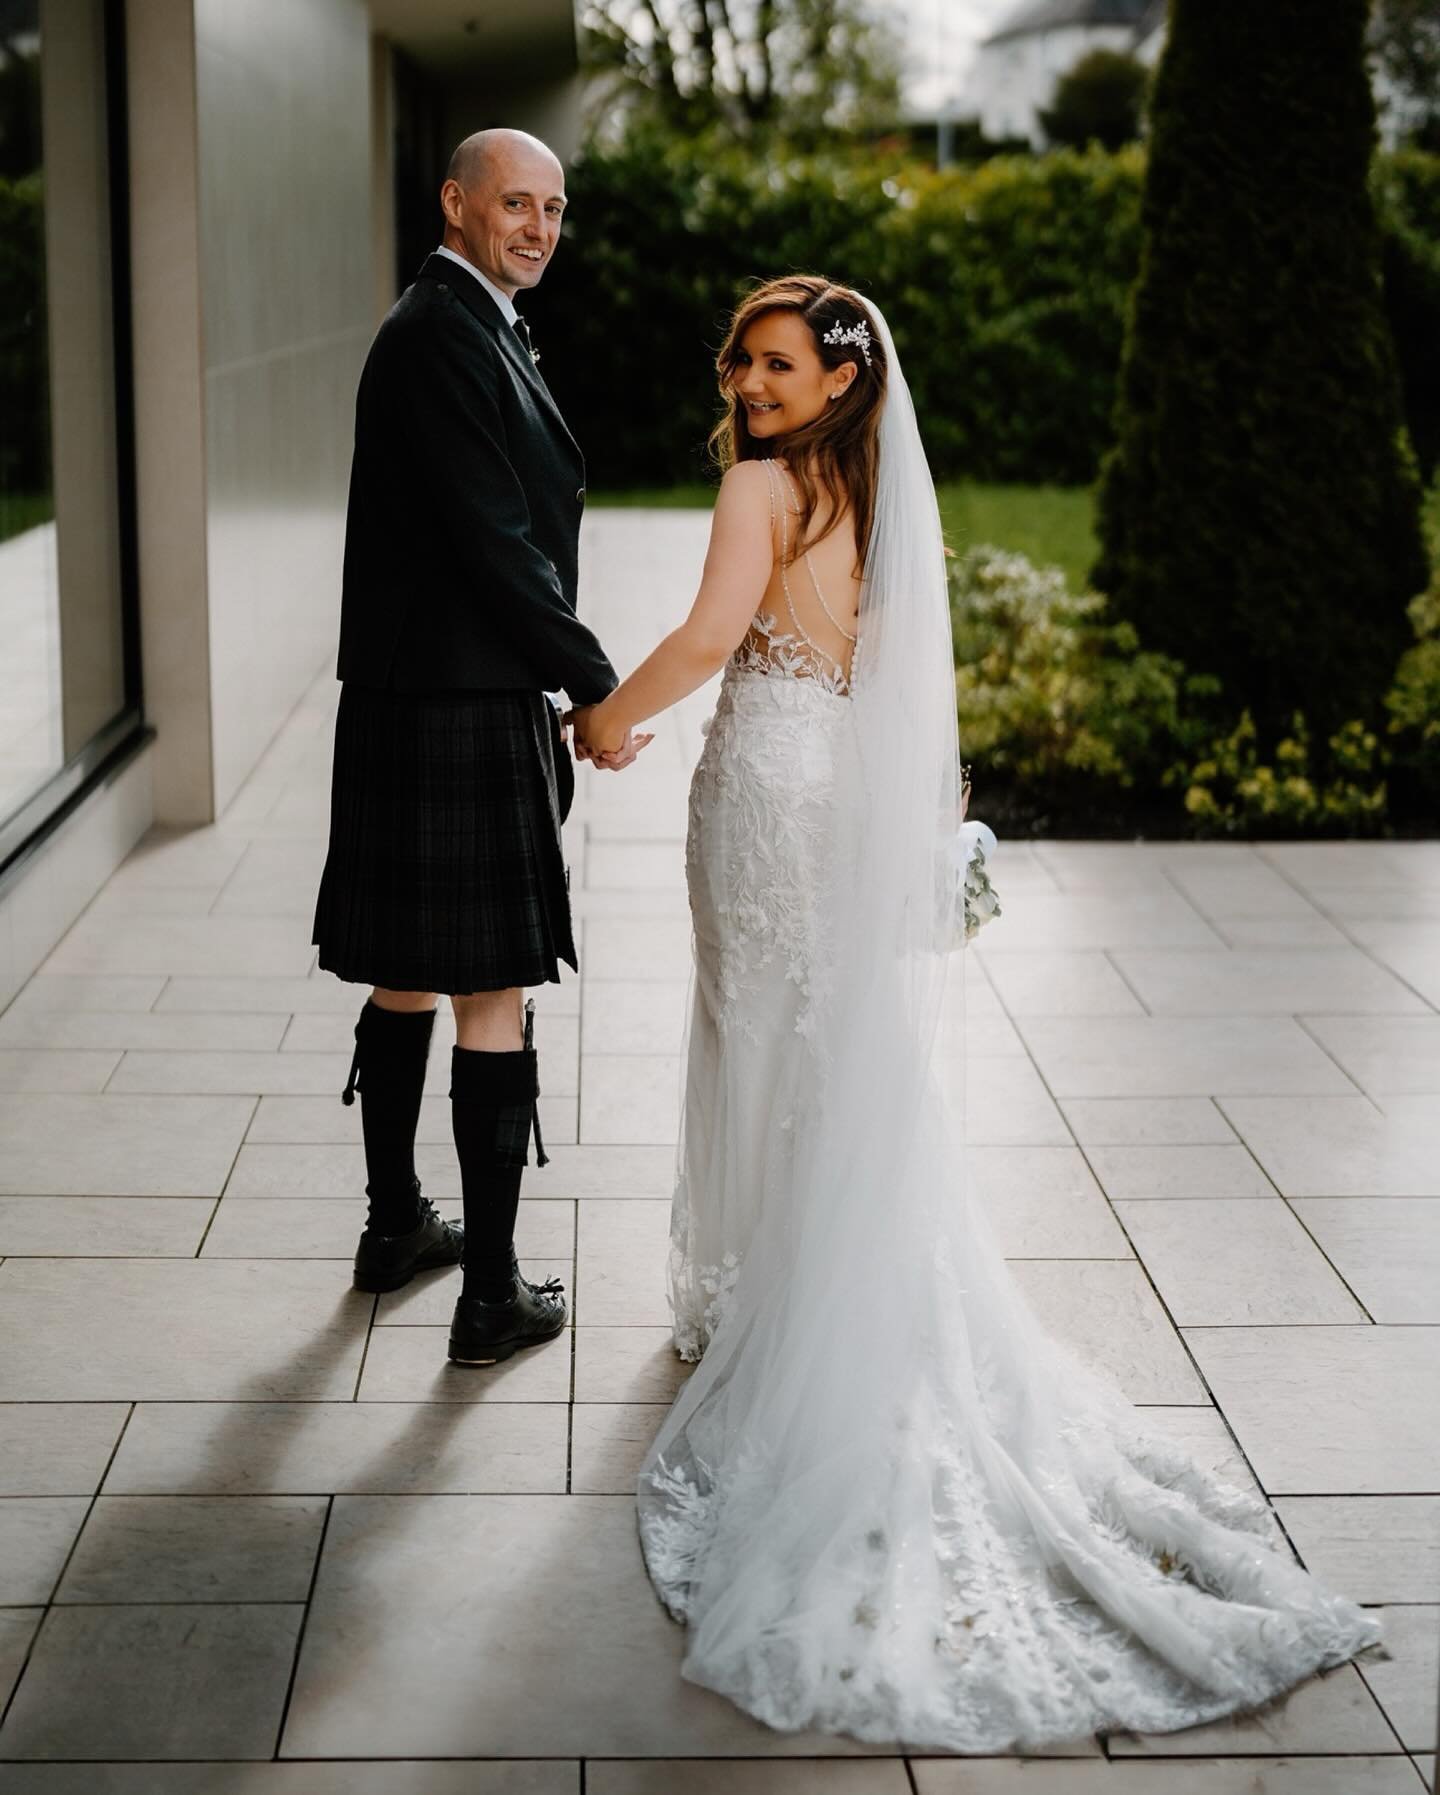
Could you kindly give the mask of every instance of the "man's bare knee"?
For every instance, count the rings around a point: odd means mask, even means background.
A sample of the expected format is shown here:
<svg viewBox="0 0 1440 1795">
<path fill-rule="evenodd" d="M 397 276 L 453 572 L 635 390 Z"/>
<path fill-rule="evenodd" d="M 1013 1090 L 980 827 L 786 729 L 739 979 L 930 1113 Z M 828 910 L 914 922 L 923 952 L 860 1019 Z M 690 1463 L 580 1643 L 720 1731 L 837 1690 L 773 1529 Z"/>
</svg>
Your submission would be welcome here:
<svg viewBox="0 0 1440 1795">
<path fill-rule="evenodd" d="M 523 989 L 515 988 L 502 991 L 491 991 L 452 996 L 450 1001 L 456 1017 L 458 1046 L 465 1050 L 498 1052 L 515 1051 L 523 1045 Z"/>
<path fill-rule="evenodd" d="M 371 1001 L 380 1009 L 412 1013 L 436 1009 L 438 996 L 432 992 L 402 992 L 376 987 L 372 991 Z"/>
</svg>

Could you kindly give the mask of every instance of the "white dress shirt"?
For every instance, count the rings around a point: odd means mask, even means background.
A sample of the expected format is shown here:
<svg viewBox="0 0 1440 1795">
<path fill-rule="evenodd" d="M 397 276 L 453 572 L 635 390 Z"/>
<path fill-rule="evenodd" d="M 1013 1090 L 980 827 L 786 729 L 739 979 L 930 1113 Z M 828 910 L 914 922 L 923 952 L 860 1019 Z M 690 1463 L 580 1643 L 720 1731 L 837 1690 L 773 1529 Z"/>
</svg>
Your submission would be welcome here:
<svg viewBox="0 0 1440 1795">
<path fill-rule="evenodd" d="M 518 316 L 517 309 L 512 299 L 472 263 L 446 246 L 440 245 L 435 253 L 450 260 L 465 270 L 482 285 L 496 303 L 509 324 L 513 327 Z"/>
</svg>

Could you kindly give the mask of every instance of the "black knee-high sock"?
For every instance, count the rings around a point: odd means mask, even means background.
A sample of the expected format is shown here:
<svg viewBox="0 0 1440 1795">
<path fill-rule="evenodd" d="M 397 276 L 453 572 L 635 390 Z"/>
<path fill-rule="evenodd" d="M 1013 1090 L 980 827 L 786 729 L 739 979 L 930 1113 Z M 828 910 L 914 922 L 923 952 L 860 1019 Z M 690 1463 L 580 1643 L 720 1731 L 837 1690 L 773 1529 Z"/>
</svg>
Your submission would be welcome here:
<svg viewBox="0 0 1440 1795">
<path fill-rule="evenodd" d="M 513 1235 L 538 1090 L 537 1054 L 529 1046 L 516 1052 L 488 1052 L 455 1048 L 452 1055 L 452 1125 L 461 1171 L 465 1229 L 462 1298 L 477 1297 L 494 1302 L 508 1300 L 513 1293 Z"/>
<path fill-rule="evenodd" d="M 406 1012 L 389 1010 L 367 1001 L 355 1026 L 356 1048 L 344 1101 L 350 1104 L 359 1089 L 367 1171 L 368 1227 L 382 1235 L 398 1235 L 412 1231 L 419 1221 L 418 1186 L 414 1163 L 414 1148 L 435 1011 Z"/>
</svg>

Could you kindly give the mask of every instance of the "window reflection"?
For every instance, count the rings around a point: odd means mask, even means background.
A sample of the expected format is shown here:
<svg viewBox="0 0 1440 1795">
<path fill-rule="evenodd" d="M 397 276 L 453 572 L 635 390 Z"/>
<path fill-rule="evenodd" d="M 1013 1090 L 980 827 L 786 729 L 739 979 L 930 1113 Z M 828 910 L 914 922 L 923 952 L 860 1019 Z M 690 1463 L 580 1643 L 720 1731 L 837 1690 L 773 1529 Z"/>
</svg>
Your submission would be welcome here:
<svg viewBox="0 0 1440 1795">
<path fill-rule="evenodd" d="M 104 0 L 0 0 L 0 825 L 17 812 L 125 708 L 127 699 L 120 569 Z"/>
</svg>

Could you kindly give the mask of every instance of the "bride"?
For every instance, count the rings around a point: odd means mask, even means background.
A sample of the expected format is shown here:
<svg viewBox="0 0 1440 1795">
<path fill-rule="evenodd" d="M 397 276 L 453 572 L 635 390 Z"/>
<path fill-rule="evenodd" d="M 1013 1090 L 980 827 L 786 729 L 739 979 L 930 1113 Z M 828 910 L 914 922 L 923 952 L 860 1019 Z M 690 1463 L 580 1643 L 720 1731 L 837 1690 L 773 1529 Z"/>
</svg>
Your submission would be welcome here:
<svg viewBox="0 0 1440 1795">
<path fill-rule="evenodd" d="M 966 1184 L 955 1100 L 962 896 L 951 851 L 961 809 L 951 640 L 940 523 L 913 409 L 884 317 L 852 290 L 812 276 L 766 283 L 740 306 L 717 364 L 728 411 L 715 435 L 725 464 L 702 583 L 690 616 L 602 703 L 577 715 L 578 752 L 597 756 L 725 667 L 720 695 L 690 792 L 687 859 L 696 973 L 670 1263 L 676 1350 L 699 1365 L 660 1427 L 637 1484 L 640 1533 L 649 1574 L 669 1611 L 690 1628 L 683 1672 L 777 1728 L 843 1731 L 861 1739 L 968 1752 L 1039 1749 L 1103 1730 L 1171 1731 L 1256 1705 L 1377 1640 L 1376 1620 L 1299 1569 L 1266 1507 L 1145 1432 L 1124 1400 L 1043 1332 L 1018 1295 Z"/>
</svg>

